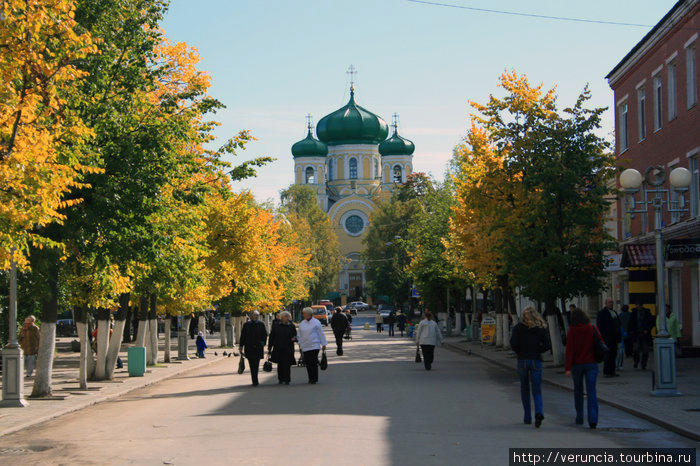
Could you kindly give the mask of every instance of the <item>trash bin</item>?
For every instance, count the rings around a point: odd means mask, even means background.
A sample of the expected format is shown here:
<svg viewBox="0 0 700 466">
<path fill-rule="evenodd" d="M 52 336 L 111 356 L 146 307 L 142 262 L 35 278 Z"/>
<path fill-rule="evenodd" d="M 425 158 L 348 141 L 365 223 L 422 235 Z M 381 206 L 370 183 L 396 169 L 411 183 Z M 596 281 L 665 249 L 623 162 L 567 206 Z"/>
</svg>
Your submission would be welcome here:
<svg viewBox="0 0 700 466">
<path fill-rule="evenodd" d="M 138 346 L 133 346 L 128 348 L 127 357 L 128 372 L 130 377 L 139 377 L 144 376 L 146 369 L 146 348 Z"/>
<path fill-rule="evenodd" d="M 363 326 L 364 330 L 369 330 L 370 328 L 370 324 L 367 322 L 365 322 Z"/>
</svg>

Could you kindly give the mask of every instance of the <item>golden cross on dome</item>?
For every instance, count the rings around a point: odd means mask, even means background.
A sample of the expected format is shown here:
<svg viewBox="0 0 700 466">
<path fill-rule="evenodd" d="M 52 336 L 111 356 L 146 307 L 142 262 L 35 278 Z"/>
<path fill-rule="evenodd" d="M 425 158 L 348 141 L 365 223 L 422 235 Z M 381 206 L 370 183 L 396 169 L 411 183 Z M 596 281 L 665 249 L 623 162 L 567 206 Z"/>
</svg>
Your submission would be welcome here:
<svg viewBox="0 0 700 466">
<path fill-rule="evenodd" d="M 311 130 L 313 125 L 312 124 L 312 116 L 309 112 L 306 117 L 307 122 L 307 126 L 309 130 Z"/>
<path fill-rule="evenodd" d="M 392 125 L 394 129 L 395 133 L 397 133 L 399 116 L 396 112 L 392 115 L 392 121 L 393 119 Z"/>
<path fill-rule="evenodd" d="M 354 90 L 354 75 L 357 74 L 357 71 L 355 67 L 351 64 L 347 72 L 345 73 L 350 75 L 350 86 L 351 90 Z"/>
</svg>

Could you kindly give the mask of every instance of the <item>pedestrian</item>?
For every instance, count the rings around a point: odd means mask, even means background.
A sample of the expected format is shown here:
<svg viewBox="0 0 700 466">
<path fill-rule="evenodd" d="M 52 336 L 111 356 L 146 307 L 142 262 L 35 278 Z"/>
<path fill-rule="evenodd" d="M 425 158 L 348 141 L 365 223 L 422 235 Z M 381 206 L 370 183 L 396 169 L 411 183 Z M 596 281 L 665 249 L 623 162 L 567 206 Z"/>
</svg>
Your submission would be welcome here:
<svg viewBox="0 0 700 466">
<path fill-rule="evenodd" d="M 595 429 L 598 422 L 598 404 L 596 388 L 598 369 L 594 351 L 596 338 L 603 339 L 597 328 L 591 325 L 588 315 L 578 307 L 571 312 L 571 323 L 567 337 L 565 367 L 566 376 L 572 377 L 574 388 L 574 398 L 576 414 L 575 422 L 579 425 L 583 425 L 584 417 L 583 413 L 584 385 L 584 379 L 587 399 L 587 417 L 590 428 Z"/>
<path fill-rule="evenodd" d="M 674 341 L 674 345 L 676 353 L 676 357 L 680 355 L 679 339 L 681 335 L 679 324 L 679 322 L 676 316 L 672 311 L 671 306 L 667 304 L 666 307 L 666 328 L 669 335 Z M 660 315 L 658 315 L 656 320 L 657 336 L 661 329 Z"/>
<path fill-rule="evenodd" d="M 252 380 L 252 386 L 259 386 L 258 376 L 259 366 L 260 361 L 264 356 L 264 350 L 268 335 L 264 324 L 259 319 L 259 312 L 256 310 L 251 313 L 250 320 L 243 325 L 239 345 L 239 349 L 248 361 Z"/>
<path fill-rule="evenodd" d="M 633 310 L 629 322 L 629 334 L 633 342 L 633 353 L 634 369 L 638 368 L 641 359 L 642 370 L 646 369 L 648 361 L 650 349 L 652 346 L 652 337 L 651 332 L 654 325 L 654 321 L 650 311 L 641 304 L 639 301 Z"/>
<path fill-rule="evenodd" d="M 24 324 L 20 331 L 19 344 L 24 354 L 25 366 L 27 377 L 32 377 L 34 371 L 37 355 L 39 350 L 40 336 L 39 327 L 35 324 L 36 318 L 32 315 L 31 315 L 24 319 Z"/>
<path fill-rule="evenodd" d="M 389 332 L 389 336 L 395 336 L 395 332 L 396 316 L 394 311 L 391 311 L 388 317 Z"/>
<path fill-rule="evenodd" d="M 210 335 L 214 335 L 216 322 L 214 314 L 214 312 L 210 312 L 209 315 L 208 323 Z"/>
<path fill-rule="evenodd" d="M 620 374 L 616 374 L 616 362 L 618 351 L 618 346 L 621 340 L 621 324 L 618 316 L 613 307 L 613 300 L 609 298 L 605 300 L 605 305 L 598 314 L 596 321 L 598 330 L 609 350 L 605 357 L 603 371 L 604 377 L 613 377 Z"/>
<path fill-rule="evenodd" d="M 335 337 L 337 348 L 337 355 L 342 357 L 343 353 L 343 338 L 349 325 L 347 317 L 343 313 L 341 307 L 336 307 L 333 315 L 331 319 L 331 327 Z"/>
<path fill-rule="evenodd" d="M 281 321 L 280 312 L 278 312 L 274 314 L 274 317 L 271 326 L 271 328 L 281 323 Z"/>
<path fill-rule="evenodd" d="M 623 355 L 631 359 L 633 355 L 633 342 L 630 337 L 629 328 L 629 324 L 631 316 L 631 312 L 629 310 L 629 305 L 626 304 L 621 307 L 621 311 L 619 317 L 621 328 L 622 339 Z M 621 363 L 620 368 L 624 365 Z"/>
<path fill-rule="evenodd" d="M 279 323 L 272 326 L 269 338 L 268 349 L 271 361 L 277 364 L 278 384 L 288 384 L 291 382 L 291 367 L 295 362 L 295 355 L 294 342 L 296 341 L 297 329 L 291 321 L 291 314 L 287 311 L 283 311 L 279 314 Z"/>
<path fill-rule="evenodd" d="M 397 325 L 398 329 L 400 332 L 400 336 L 403 337 L 404 332 L 406 329 L 406 324 L 407 320 L 405 314 L 403 314 L 400 310 L 397 316 Z"/>
<path fill-rule="evenodd" d="M 313 310 L 309 307 L 305 307 L 302 311 L 303 320 L 301 321 L 297 332 L 297 336 L 307 371 L 309 384 L 316 384 L 318 381 L 318 355 L 321 349 L 325 350 L 327 345 L 326 337 L 320 322 L 318 319 L 313 318 Z"/>
<path fill-rule="evenodd" d="M 191 316 L 189 324 L 189 334 L 191 339 L 195 339 L 196 333 L 198 326 L 196 316 L 195 318 L 195 313 L 191 313 Z"/>
<path fill-rule="evenodd" d="M 423 357 L 424 366 L 426 370 L 431 370 L 434 359 L 434 352 L 435 346 L 441 345 L 443 341 L 443 337 L 436 322 L 432 320 L 432 313 L 427 309 L 424 313 L 424 318 L 419 324 L 416 336 L 416 345 L 420 347 Z"/>
<path fill-rule="evenodd" d="M 208 347 L 208 346 L 204 338 L 203 332 L 199 331 L 196 340 L 196 354 L 198 358 L 205 358 L 205 351 Z"/>
<path fill-rule="evenodd" d="M 539 428 L 544 418 L 541 386 L 542 382 L 542 358 L 541 354 L 549 349 L 549 343 L 546 330 L 546 323 L 533 307 L 528 307 L 523 310 L 520 322 L 513 327 L 510 343 L 511 347 L 518 357 L 517 365 L 520 382 L 521 399 L 524 411 L 524 424 L 532 424 L 532 419 L 530 393 L 532 388 L 532 396 L 535 407 L 535 427 Z"/>
<path fill-rule="evenodd" d="M 381 315 L 380 311 L 377 311 L 377 315 L 375 316 L 375 320 L 377 333 L 382 333 L 383 331 L 383 318 Z"/>
<path fill-rule="evenodd" d="M 570 320 L 572 311 L 576 308 L 576 305 L 574 304 L 570 304 L 568 309 L 569 310 L 565 312 L 565 320 L 567 325 L 570 325 Z"/>
</svg>

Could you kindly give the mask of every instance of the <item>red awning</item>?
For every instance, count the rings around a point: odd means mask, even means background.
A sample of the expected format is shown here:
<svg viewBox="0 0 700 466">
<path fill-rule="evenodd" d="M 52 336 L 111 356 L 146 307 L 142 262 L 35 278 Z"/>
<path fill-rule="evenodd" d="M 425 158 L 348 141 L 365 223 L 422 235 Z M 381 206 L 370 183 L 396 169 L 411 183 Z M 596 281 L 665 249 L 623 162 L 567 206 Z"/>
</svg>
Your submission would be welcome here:
<svg viewBox="0 0 700 466">
<path fill-rule="evenodd" d="M 622 256 L 621 265 L 623 267 L 639 267 L 656 266 L 656 253 L 654 244 L 633 244 L 631 245 L 625 245 Z"/>
</svg>

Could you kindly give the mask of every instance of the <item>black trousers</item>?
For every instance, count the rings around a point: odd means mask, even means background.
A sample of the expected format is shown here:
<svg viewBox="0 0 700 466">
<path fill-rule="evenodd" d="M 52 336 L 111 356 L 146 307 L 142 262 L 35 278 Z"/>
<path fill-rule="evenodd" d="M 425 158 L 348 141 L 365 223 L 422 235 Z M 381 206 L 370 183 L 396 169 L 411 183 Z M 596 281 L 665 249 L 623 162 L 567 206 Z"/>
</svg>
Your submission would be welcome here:
<svg viewBox="0 0 700 466">
<path fill-rule="evenodd" d="M 634 367 L 637 368 L 640 361 L 640 355 L 641 359 L 642 369 L 646 369 L 649 357 L 650 345 L 645 335 L 637 338 L 634 344 L 633 355 L 634 363 Z"/>
<path fill-rule="evenodd" d="M 395 332 L 394 330 L 395 326 L 395 324 L 389 324 L 389 336 L 394 336 Z"/>
<path fill-rule="evenodd" d="M 377 326 L 377 332 L 380 333 L 383 331 L 383 324 L 378 323 L 376 324 Z"/>
<path fill-rule="evenodd" d="M 291 363 L 286 359 L 285 362 L 277 364 L 278 381 L 287 383 L 291 382 Z"/>
<path fill-rule="evenodd" d="M 430 370 L 434 359 L 434 353 L 435 345 L 420 345 L 422 352 L 424 365 L 427 370 Z"/>
<path fill-rule="evenodd" d="M 319 370 L 318 365 L 318 355 L 321 350 L 312 350 L 303 353 L 303 356 L 308 375 L 309 382 L 314 383 L 318 382 L 318 374 Z"/>
<path fill-rule="evenodd" d="M 624 341 L 624 346 L 625 356 L 630 357 L 634 356 L 633 355 L 634 339 L 632 338 L 626 338 Z"/>
<path fill-rule="evenodd" d="M 248 357 L 245 359 L 248 359 L 249 367 L 251 375 L 252 383 L 256 385 L 258 384 L 258 378 L 259 366 L 260 358 L 252 358 Z"/>
<path fill-rule="evenodd" d="M 342 351 L 343 347 L 343 340 L 344 332 L 334 332 L 337 348 Z"/>
<path fill-rule="evenodd" d="M 608 346 L 609 350 L 604 360 L 603 375 L 615 375 L 616 360 L 618 351 L 618 346 L 617 342 L 606 342 L 607 347 Z"/>
</svg>

